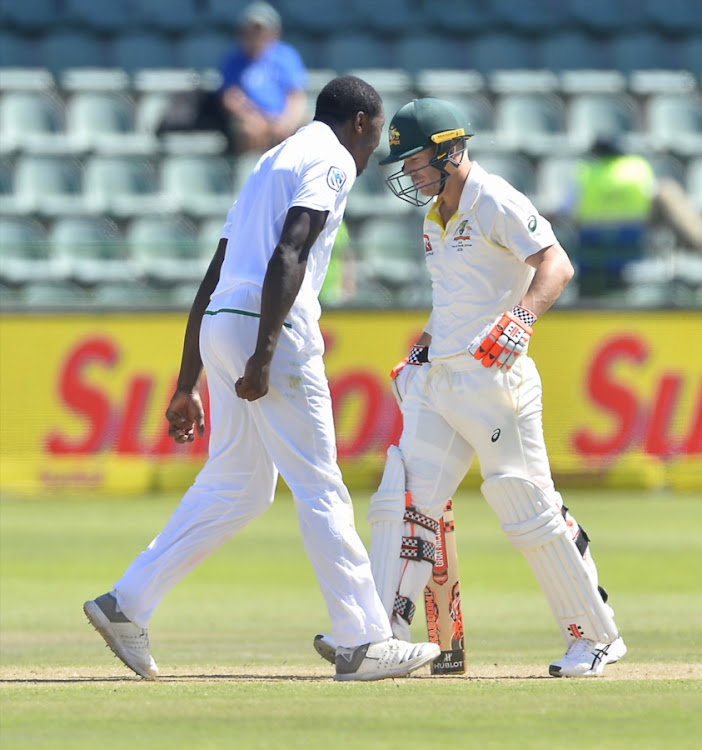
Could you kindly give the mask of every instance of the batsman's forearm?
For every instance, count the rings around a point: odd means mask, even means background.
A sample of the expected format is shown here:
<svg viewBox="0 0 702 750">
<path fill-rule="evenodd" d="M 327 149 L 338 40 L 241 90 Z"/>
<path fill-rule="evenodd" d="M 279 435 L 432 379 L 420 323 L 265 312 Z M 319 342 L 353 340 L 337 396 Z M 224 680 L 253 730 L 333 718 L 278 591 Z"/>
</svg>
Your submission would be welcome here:
<svg viewBox="0 0 702 750">
<path fill-rule="evenodd" d="M 202 372 L 203 366 L 199 344 L 201 324 L 212 294 L 217 285 L 226 246 L 226 239 L 221 239 L 216 252 L 200 285 L 189 314 L 184 339 L 180 368 L 177 383 L 177 389 L 190 392 L 197 386 Z"/>
<path fill-rule="evenodd" d="M 554 245 L 534 256 L 536 272 L 528 290 L 519 304 L 531 312 L 538 318 L 550 308 L 560 296 L 573 277 L 574 269 L 565 251 L 558 245 Z"/>
</svg>

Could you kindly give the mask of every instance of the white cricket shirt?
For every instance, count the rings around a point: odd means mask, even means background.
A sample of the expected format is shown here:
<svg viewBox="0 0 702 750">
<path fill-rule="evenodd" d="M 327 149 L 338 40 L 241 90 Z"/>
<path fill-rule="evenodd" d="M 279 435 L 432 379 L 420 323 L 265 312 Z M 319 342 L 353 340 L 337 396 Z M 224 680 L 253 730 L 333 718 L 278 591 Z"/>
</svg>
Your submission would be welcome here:
<svg viewBox="0 0 702 750">
<path fill-rule="evenodd" d="M 350 153 L 340 142 L 329 126 L 314 120 L 262 156 L 243 186 L 228 214 L 222 234 L 228 242 L 218 284 L 209 304 L 210 311 L 226 306 L 226 297 L 242 284 L 262 286 L 270 258 L 279 240 L 288 210 L 295 205 L 329 213 L 325 226 L 310 251 L 304 280 L 287 320 L 319 318 L 321 313 L 318 296 L 324 280 L 336 234 L 342 220 L 348 194 L 356 178 L 356 165 Z"/>
<path fill-rule="evenodd" d="M 441 197 L 435 198 L 424 220 L 424 239 L 425 257 L 432 281 L 433 309 L 427 329 L 432 335 L 430 358 L 448 357 L 464 352 L 476 336 L 500 315 L 521 301 L 532 280 L 536 270 L 524 262 L 529 256 L 557 242 L 550 223 L 539 214 L 529 199 L 500 177 L 490 174 L 473 162 L 460 199 L 458 209 L 444 228 L 438 210 Z"/>
</svg>

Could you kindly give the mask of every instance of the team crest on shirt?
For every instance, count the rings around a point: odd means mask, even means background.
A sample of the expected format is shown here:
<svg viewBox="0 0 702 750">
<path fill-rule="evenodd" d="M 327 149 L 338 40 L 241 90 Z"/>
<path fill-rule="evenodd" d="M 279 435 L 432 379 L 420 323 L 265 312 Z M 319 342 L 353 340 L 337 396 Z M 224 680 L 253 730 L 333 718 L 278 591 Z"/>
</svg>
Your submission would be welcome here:
<svg viewBox="0 0 702 750">
<path fill-rule="evenodd" d="M 453 248 L 459 251 L 464 250 L 464 247 L 472 247 L 471 236 L 472 227 L 469 224 L 468 220 L 462 221 L 453 237 Z"/>
<path fill-rule="evenodd" d="M 425 255 L 428 255 L 433 254 L 433 249 L 430 240 L 429 236 L 426 234 L 423 235 L 424 247 Z"/>
<path fill-rule="evenodd" d="M 346 176 L 343 170 L 337 167 L 331 167 L 328 172 L 327 177 L 327 185 L 336 192 L 339 192 L 346 180 Z"/>
</svg>

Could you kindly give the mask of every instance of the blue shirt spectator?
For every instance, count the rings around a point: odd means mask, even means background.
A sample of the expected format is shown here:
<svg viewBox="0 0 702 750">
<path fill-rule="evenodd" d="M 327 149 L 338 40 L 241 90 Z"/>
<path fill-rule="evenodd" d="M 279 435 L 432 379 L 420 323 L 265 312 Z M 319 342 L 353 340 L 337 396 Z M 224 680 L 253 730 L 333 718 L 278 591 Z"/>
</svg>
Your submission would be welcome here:
<svg viewBox="0 0 702 750">
<path fill-rule="evenodd" d="M 245 8 L 239 20 L 239 43 L 220 65 L 222 81 L 219 93 L 224 110 L 232 117 L 238 152 L 263 151 L 280 142 L 293 133 L 306 121 L 306 95 L 307 73 L 303 60 L 296 49 L 281 40 L 282 27 L 280 17 L 276 10 L 266 2 L 255 2 Z"/>
</svg>

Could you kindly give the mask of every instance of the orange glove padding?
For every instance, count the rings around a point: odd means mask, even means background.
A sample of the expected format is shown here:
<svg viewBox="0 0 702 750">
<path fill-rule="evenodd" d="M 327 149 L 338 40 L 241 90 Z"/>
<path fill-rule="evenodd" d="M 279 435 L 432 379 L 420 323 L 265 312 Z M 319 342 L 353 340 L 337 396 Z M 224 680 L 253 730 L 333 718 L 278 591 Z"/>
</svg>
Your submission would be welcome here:
<svg viewBox="0 0 702 750">
<path fill-rule="evenodd" d="M 508 311 L 498 318 L 490 328 L 474 340 L 469 348 L 469 352 L 486 367 L 494 365 L 509 370 L 520 355 L 526 351 L 533 330 L 531 325 L 518 318 L 514 308 L 512 312 Z M 533 314 L 529 313 L 535 321 Z"/>
</svg>

